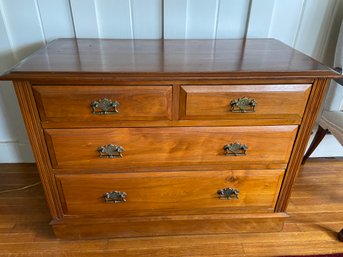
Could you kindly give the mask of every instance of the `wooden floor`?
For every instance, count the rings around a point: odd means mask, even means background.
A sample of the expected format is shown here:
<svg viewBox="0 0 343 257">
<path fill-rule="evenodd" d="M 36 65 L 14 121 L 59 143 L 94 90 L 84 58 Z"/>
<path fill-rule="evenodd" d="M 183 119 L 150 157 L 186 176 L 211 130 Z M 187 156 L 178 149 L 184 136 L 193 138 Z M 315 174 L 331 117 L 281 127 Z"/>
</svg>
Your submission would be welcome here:
<svg viewBox="0 0 343 257">
<path fill-rule="evenodd" d="M 308 161 L 301 171 L 295 185 L 288 210 L 290 216 L 282 232 L 278 233 L 232 234 L 223 234 L 208 236 L 186 236 L 143 238 L 66 241 L 56 239 L 52 233 L 48 224 L 49 220 L 49 213 L 45 202 L 41 185 L 21 191 L 0 194 L 0 257 L 7 256 L 46 256 L 50 257 L 61 256 L 85 257 L 104 256 L 160 256 L 258 256 L 270 256 L 343 253 L 343 243 L 336 240 L 336 234 L 343 226 L 343 160 L 331 159 L 317 159 Z M 0 191 L 23 186 L 39 181 L 38 175 L 34 165 L 26 164 L 24 165 L 0 165 Z"/>
</svg>

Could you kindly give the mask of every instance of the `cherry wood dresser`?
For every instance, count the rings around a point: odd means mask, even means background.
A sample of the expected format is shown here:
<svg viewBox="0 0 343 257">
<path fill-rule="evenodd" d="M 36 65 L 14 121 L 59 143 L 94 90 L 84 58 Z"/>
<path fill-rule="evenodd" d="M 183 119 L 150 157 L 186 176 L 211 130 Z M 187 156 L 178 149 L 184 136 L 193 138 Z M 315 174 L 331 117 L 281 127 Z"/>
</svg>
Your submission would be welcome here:
<svg viewBox="0 0 343 257">
<path fill-rule="evenodd" d="M 28 57 L 0 78 L 13 81 L 52 216 L 51 224 L 56 235 L 63 238 L 92 238 L 108 236 L 117 237 L 244 232 L 265 232 L 282 230 L 285 217 L 287 204 L 295 178 L 329 79 L 339 77 L 337 73 L 305 55 L 273 39 L 225 40 L 140 40 L 57 39 Z"/>
</svg>

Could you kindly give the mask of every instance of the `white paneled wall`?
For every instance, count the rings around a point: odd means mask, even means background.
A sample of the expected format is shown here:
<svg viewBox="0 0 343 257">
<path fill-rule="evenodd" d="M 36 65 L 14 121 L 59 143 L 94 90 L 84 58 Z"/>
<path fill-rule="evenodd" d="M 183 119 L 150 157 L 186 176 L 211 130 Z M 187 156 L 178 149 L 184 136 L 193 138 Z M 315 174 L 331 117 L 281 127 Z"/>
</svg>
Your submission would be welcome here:
<svg viewBox="0 0 343 257">
<path fill-rule="evenodd" d="M 63 1 L 67 4 L 70 4 L 70 11 L 73 18 L 75 33 L 77 38 L 130 38 L 162 38 L 162 0 L 71 0 L 69 1 Z"/>
<path fill-rule="evenodd" d="M 187 0 L 0 0 L 0 74 L 37 49 L 53 39 L 63 37 L 94 38 L 147 38 L 151 39 L 162 38 L 232 38 L 257 37 L 261 38 L 274 37 L 325 63 L 330 65 L 333 59 L 334 49 L 340 23 L 343 16 L 343 0 Z M 13 88 L 10 82 L 0 82 L 0 162 L 25 162 L 34 161 L 26 134 Z M 337 146 L 329 155 L 343 155 L 343 151 Z"/>
<path fill-rule="evenodd" d="M 250 0 L 164 0 L 164 37 L 169 38 L 244 38 L 248 18 L 248 14 L 250 7 Z"/>
</svg>

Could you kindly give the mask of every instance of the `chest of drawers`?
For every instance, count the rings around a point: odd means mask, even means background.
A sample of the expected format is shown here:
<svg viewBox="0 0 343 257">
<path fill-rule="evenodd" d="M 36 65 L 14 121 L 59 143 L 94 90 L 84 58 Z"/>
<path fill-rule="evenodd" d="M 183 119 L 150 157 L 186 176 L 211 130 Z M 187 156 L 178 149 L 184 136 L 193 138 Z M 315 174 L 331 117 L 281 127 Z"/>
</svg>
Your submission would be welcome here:
<svg viewBox="0 0 343 257">
<path fill-rule="evenodd" d="M 27 58 L 0 79 L 13 81 L 32 146 L 52 217 L 51 224 L 56 235 L 65 238 L 91 238 L 108 236 L 112 237 L 278 231 L 282 229 L 289 197 L 328 79 L 338 77 L 335 72 L 301 53 L 273 39 L 229 40 L 132 40 L 60 39 L 54 41 Z"/>
</svg>

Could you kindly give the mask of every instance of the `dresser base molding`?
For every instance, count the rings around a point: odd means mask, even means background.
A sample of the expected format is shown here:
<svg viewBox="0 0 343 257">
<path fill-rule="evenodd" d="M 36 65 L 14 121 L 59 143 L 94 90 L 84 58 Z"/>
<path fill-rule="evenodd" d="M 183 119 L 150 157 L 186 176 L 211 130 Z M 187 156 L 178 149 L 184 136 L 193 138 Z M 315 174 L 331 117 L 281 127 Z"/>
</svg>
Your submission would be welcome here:
<svg viewBox="0 0 343 257">
<path fill-rule="evenodd" d="M 111 237 L 115 238 L 122 237 L 164 236 L 173 235 L 232 233 L 265 232 L 278 232 L 283 229 L 284 221 L 288 216 L 284 211 L 283 213 L 243 214 L 217 215 L 206 215 L 147 217 L 115 219 L 87 219 L 66 217 L 62 220 L 54 220 L 50 223 L 56 236 L 63 239 L 88 239 L 106 237 Z"/>
</svg>

